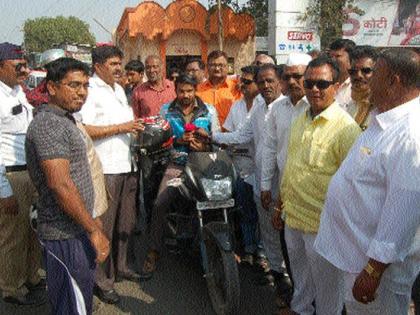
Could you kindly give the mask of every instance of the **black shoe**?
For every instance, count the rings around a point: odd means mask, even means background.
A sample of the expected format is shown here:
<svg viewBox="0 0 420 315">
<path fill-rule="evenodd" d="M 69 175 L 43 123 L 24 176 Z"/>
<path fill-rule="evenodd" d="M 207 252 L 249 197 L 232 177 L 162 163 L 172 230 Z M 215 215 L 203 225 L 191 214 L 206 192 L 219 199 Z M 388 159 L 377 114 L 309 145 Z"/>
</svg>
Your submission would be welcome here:
<svg viewBox="0 0 420 315">
<path fill-rule="evenodd" d="M 2 299 L 7 303 L 23 306 L 39 306 L 44 304 L 48 301 L 47 300 L 45 296 L 36 296 L 30 292 L 29 292 L 24 296 L 19 297 L 7 296 Z"/>
<path fill-rule="evenodd" d="M 115 304 L 119 302 L 120 301 L 120 297 L 114 289 L 108 290 L 103 290 L 96 286 L 95 286 L 94 290 L 94 294 L 103 302 L 109 304 Z"/>
<path fill-rule="evenodd" d="M 122 282 L 120 281 L 126 280 L 134 282 L 136 282 L 140 280 L 140 275 L 137 273 L 131 270 L 124 272 L 119 272 L 116 277 L 115 281 L 118 282 Z"/>
<path fill-rule="evenodd" d="M 46 290 L 47 286 L 47 284 L 46 279 L 42 278 L 38 283 L 34 285 L 34 284 L 27 283 L 25 284 L 29 291 L 37 291 Z"/>
<path fill-rule="evenodd" d="M 275 281 L 274 276 L 270 273 L 272 272 L 265 272 L 261 274 L 260 274 L 255 278 L 254 283 L 257 285 L 263 286 L 267 286 L 274 287 L 275 285 Z"/>
<path fill-rule="evenodd" d="M 287 273 L 283 273 L 274 271 L 271 271 L 271 275 L 272 274 L 274 278 L 275 284 L 280 295 L 286 295 L 290 294 L 293 290 L 293 285 L 289 276 Z"/>
</svg>

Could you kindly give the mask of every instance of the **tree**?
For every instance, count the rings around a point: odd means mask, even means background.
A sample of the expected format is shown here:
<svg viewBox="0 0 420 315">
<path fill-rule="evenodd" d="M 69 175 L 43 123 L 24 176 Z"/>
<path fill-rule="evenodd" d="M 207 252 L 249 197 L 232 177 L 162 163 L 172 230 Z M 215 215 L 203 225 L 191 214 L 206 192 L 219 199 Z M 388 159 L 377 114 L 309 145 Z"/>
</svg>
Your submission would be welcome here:
<svg viewBox="0 0 420 315">
<path fill-rule="evenodd" d="M 361 14 L 364 12 L 353 6 L 354 0 L 312 0 L 307 8 L 306 12 L 302 17 L 303 20 L 313 24 L 318 28 L 318 32 L 321 39 L 321 47 L 328 47 L 329 45 L 334 39 L 342 37 L 342 25 L 347 18 L 347 14 L 345 8 L 351 9 L 357 13 Z"/>
<path fill-rule="evenodd" d="M 247 13 L 253 16 L 255 20 L 256 26 L 256 36 L 268 36 L 268 0 L 248 0 L 245 4 L 241 6 L 237 0 L 222 0 L 222 4 L 231 7 L 235 12 L 240 13 Z M 209 0 L 209 7 L 212 8 L 216 4 L 217 0 Z"/>
<path fill-rule="evenodd" d="M 24 24 L 24 42 L 26 50 L 33 52 L 41 52 L 51 48 L 56 44 L 60 44 L 65 42 L 70 43 L 87 44 L 94 45 L 96 41 L 94 35 L 90 32 L 88 24 L 77 18 L 72 16 L 68 17 L 59 16 L 52 18 L 44 17 L 26 20 Z"/>
</svg>

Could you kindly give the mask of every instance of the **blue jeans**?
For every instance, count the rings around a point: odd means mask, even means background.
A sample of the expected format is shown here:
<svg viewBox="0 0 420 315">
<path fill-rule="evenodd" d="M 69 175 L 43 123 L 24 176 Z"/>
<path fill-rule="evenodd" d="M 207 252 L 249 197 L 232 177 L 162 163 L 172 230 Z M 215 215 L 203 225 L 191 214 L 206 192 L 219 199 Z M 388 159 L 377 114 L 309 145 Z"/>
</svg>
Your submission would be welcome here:
<svg viewBox="0 0 420 315">
<path fill-rule="evenodd" d="M 257 248 L 258 242 L 257 232 L 258 216 L 256 205 L 253 198 L 253 188 L 251 184 L 246 183 L 243 179 L 239 177 L 236 183 L 236 202 L 239 207 L 240 215 L 240 225 L 242 233 L 244 249 L 247 254 L 253 254 Z"/>
</svg>

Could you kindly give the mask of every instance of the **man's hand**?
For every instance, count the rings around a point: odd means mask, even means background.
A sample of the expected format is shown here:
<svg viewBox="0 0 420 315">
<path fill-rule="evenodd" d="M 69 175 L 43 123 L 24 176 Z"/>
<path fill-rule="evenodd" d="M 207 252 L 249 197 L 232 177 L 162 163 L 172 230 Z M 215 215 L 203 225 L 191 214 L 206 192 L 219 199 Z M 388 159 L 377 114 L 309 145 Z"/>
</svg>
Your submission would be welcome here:
<svg viewBox="0 0 420 315">
<path fill-rule="evenodd" d="M 207 145 L 201 141 L 196 139 L 197 138 L 192 138 L 192 140 L 190 142 L 190 149 L 194 151 L 198 151 L 202 152 L 207 150 Z"/>
<path fill-rule="evenodd" d="M 19 213 L 19 209 L 17 200 L 14 195 L 6 198 L 0 198 L 0 209 L 2 209 L 1 212 L 7 215 L 10 215 L 15 216 Z"/>
<path fill-rule="evenodd" d="M 107 257 L 108 257 L 110 250 L 109 240 L 106 237 L 101 230 L 97 228 L 91 233 L 90 234 L 90 240 L 96 252 L 96 263 L 100 263 L 104 262 Z"/>
<path fill-rule="evenodd" d="M 269 210 L 270 205 L 272 201 L 271 191 L 262 191 L 261 194 L 261 201 L 262 205 L 265 210 Z"/>
<path fill-rule="evenodd" d="M 272 224 L 274 228 L 278 230 L 282 230 L 284 227 L 284 223 L 282 219 L 282 215 L 281 211 L 275 209 L 275 210 L 272 216 Z"/>
<path fill-rule="evenodd" d="M 119 133 L 135 133 L 143 131 L 145 129 L 141 119 L 134 119 L 136 120 L 129 121 L 125 123 L 118 125 L 118 129 Z"/>
<path fill-rule="evenodd" d="M 379 286 L 380 282 L 380 278 L 376 278 L 370 275 L 364 270 L 357 276 L 354 284 L 352 292 L 355 299 L 359 302 L 365 304 L 369 303 L 375 300 L 376 296 L 376 292 Z"/>
</svg>

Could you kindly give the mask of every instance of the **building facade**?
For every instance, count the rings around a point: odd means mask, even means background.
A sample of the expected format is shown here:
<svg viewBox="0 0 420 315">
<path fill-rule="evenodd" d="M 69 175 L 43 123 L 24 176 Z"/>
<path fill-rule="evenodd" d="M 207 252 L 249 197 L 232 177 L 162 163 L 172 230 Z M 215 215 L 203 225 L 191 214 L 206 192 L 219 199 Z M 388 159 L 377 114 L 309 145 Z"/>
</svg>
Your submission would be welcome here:
<svg viewBox="0 0 420 315">
<path fill-rule="evenodd" d="M 134 8 L 126 8 L 122 16 L 116 31 L 115 38 L 116 43 L 123 51 L 125 55 L 124 60 L 138 59 L 143 61 L 147 56 L 152 54 L 159 55 L 164 62 L 166 67 L 176 66 L 181 67 L 187 56 L 199 57 L 205 62 L 209 52 L 219 48 L 218 39 L 219 24 L 217 10 L 208 10 L 196 0 L 175 0 L 165 8 L 153 1 L 144 1 Z M 230 7 L 222 7 L 224 50 L 229 56 L 229 71 L 239 73 L 240 68 L 251 63 L 255 55 L 255 23 L 253 17 L 248 14 L 236 14 Z"/>
</svg>

